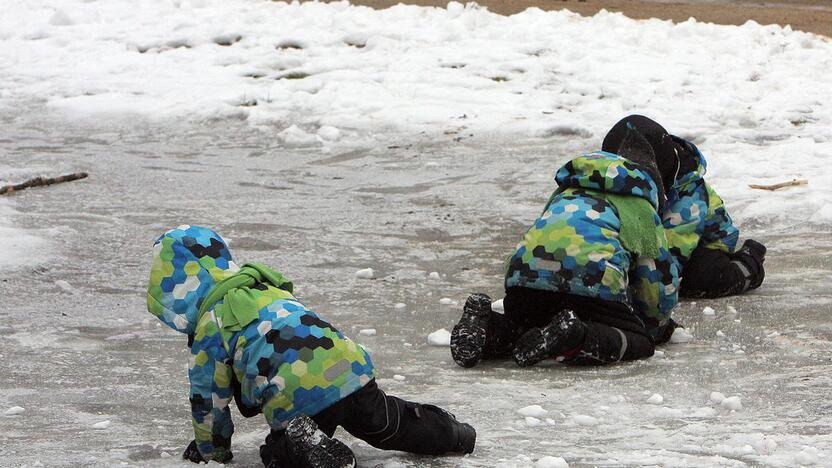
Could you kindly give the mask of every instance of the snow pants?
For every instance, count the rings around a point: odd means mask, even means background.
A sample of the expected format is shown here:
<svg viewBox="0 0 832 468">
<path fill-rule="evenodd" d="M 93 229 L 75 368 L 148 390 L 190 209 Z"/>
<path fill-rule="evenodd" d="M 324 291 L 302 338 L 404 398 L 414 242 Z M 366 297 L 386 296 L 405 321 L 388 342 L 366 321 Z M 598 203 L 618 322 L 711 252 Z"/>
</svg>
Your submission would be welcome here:
<svg viewBox="0 0 832 468">
<path fill-rule="evenodd" d="M 563 363 L 575 365 L 594 365 L 645 358 L 653 355 L 656 341 L 640 318 L 628 304 L 606 301 L 599 299 L 520 287 L 507 289 L 504 301 L 505 314 L 492 313 L 488 331 L 484 358 L 509 358 L 518 338 L 529 329 L 548 325 L 554 316 L 564 310 L 572 310 L 587 327 L 586 339 L 576 354 L 567 358 Z M 659 330 L 658 334 L 662 340 L 668 339 L 666 330 Z"/>
<path fill-rule="evenodd" d="M 379 449 L 404 451 L 417 454 L 438 455 L 454 452 L 460 453 L 462 424 L 451 414 L 435 406 L 410 402 L 386 394 L 378 388 L 375 380 L 371 380 L 366 386 L 312 417 L 321 431 L 331 437 L 338 426 L 343 427 L 347 432 Z M 298 454 L 294 451 L 283 430 L 272 430 L 260 448 L 260 454 L 264 465 L 283 468 L 292 468 L 303 466 Z"/>
</svg>

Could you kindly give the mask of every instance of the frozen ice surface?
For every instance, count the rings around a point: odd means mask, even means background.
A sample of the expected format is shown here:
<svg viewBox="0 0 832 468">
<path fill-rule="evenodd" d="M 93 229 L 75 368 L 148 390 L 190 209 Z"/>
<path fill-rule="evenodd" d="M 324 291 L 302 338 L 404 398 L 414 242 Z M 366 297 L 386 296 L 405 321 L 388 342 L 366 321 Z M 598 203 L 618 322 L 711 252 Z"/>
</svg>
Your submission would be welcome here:
<svg viewBox="0 0 832 468">
<path fill-rule="evenodd" d="M 342 331 L 374 326 L 386 332 L 374 339 L 372 358 L 383 374 L 408 376 L 381 382 L 388 393 L 441 406 L 478 428 L 478 449 L 468 457 L 428 458 L 375 450 L 339 431 L 366 466 L 467 467 L 527 467 L 546 457 L 561 457 L 576 466 L 791 466 L 823 463 L 832 452 L 830 393 L 832 239 L 832 179 L 827 156 L 832 152 L 831 45 L 828 40 L 774 26 L 725 27 L 694 22 L 635 21 L 607 12 L 591 18 L 532 10 L 506 18 L 456 3 L 446 9 L 399 6 L 379 12 L 342 3 L 157 1 L 63 2 L 8 2 L 0 19 L 0 153 L 0 179 L 24 180 L 29 172 L 91 172 L 88 180 L 21 192 L 0 201 L 0 329 L 14 351 L 0 350 L 0 404 L 49 409 L 4 419 L 3 464 L 33 465 L 48 452 L 66 466 L 182 466 L 178 456 L 192 438 L 187 399 L 187 349 L 184 336 L 147 322 L 144 301 L 150 244 L 163 230 L 184 222 L 214 226 L 230 239 L 237 259 L 266 262 L 291 278 L 299 298 Z M 766 282 L 757 292 L 734 298 L 681 303 L 673 315 L 683 326 L 661 358 L 598 368 L 574 368 L 550 362 L 520 370 L 509 360 L 487 361 L 470 370 L 453 364 L 446 344 L 432 348 L 423 338 L 435 330 L 451 328 L 460 315 L 454 307 L 436 308 L 439 293 L 424 274 L 442 267 L 443 295 L 460 298 L 475 290 L 502 298 L 502 262 L 553 191 L 552 172 L 576 153 L 597 148 L 606 128 L 623 115 L 645 112 L 699 145 L 709 161 L 708 177 L 746 236 L 768 245 Z M 263 418 L 243 419 L 235 411 L 234 461 L 242 467 L 258 465 L 257 449 L 266 433 Z M 751 190 L 746 184 L 808 177 L 810 185 L 771 193 Z M 742 412 L 703 406 L 714 389 L 742 397 Z M 551 411 L 545 424 L 528 428 L 515 410 L 537 403 Z M 356 269 L 383 265 L 385 276 L 376 281 L 354 280 Z M 728 303 L 743 313 L 703 318 L 702 306 L 729 311 Z M 118 422 L 119 430 L 90 430 L 103 416 Z M 67 278 L 83 296 L 69 296 L 54 284 Z M 673 404 L 655 407 L 645 401 L 654 392 Z M 713 337 L 722 329 L 738 350 Z"/>
<path fill-rule="evenodd" d="M 443 347 L 450 347 L 451 332 L 443 328 L 433 332 L 428 335 L 427 339 L 427 343 L 432 346 Z"/>
</svg>

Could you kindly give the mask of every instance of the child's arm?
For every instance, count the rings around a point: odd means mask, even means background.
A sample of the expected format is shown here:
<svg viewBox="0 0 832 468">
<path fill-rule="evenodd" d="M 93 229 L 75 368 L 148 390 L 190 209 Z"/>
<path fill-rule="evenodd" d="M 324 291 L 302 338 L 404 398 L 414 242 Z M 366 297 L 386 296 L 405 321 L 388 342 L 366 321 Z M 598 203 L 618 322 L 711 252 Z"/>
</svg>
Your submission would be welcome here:
<svg viewBox="0 0 832 468">
<path fill-rule="evenodd" d="M 205 461 L 213 460 L 223 463 L 231 460 L 232 456 L 230 449 L 231 439 L 234 429 L 228 404 L 233 395 L 231 360 L 224 348 L 220 334 L 211 313 L 206 313 L 198 325 L 194 343 L 191 349 L 192 355 L 189 376 L 191 386 L 190 398 L 196 447 Z"/>
<path fill-rule="evenodd" d="M 708 210 L 704 222 L 704 227 L 702 237 L 700 243 L 704 248 L 718 250 L 728 253 L 733 253 L 736 247 L 739 235 L 739 230 L 733 225 L 733 221 L 726 211 L 723 200 L 719 196 L 708 183 L 703 181 L 704 187 L 708 194 Z"/>
</svg>

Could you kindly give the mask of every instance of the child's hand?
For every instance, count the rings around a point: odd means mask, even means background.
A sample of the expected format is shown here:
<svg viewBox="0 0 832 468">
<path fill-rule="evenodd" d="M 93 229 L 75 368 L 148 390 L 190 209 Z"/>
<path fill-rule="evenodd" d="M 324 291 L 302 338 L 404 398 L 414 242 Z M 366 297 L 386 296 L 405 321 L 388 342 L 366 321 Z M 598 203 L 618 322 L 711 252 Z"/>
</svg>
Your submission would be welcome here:
<svg viewBox="0 0 832 468">
<path fill-rule="evenodd" d="M 194 463 L 207 463 L 202 456 L 198 450 L 197 445 L 195 440 L 192 440 L 191 442 L 185 450 L 183 454 L 183 459 L 188 460 Z"/>
</svg>

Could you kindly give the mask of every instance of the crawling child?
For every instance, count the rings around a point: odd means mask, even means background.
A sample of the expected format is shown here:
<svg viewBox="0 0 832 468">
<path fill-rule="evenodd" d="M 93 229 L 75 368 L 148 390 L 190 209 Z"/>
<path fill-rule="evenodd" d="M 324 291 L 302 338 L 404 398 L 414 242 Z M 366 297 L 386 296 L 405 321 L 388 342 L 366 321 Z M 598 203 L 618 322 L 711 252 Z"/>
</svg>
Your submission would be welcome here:
<svg viewBox="0 0 832 468">
<path fill-rule="evenodd" d="M 374 367 L 366 351 L 310 310 L 293 296 L 293 284 L 279 273 L 262 264 L 250 263 L 237 267 L 224 240 L 210 228 L 184 225 L 164 233 L 155 243 L 147 300 L 148 310 L 168 326 L 187 335 L 191 354 L 189 377 L 194 439 L 182 457 L 193 462 L 216 461 L 224 463 L 232 460 L 231 439 L 234 431 L 229 404 L 233 397 L 241 413 L 248 418 L 261 412 L 272 430 L 259 451 L 265 466 L 284 467 L 355 467 L 355 459 L 349 447 L 332 437 L 337 425 L 376 448 L 432 455 L 472 453 L 477 435 L 470 425 L 458 422 L 453 415 L 433 405 L 413 403 L 386 394 L 376 385 Z"/>
</svg>

